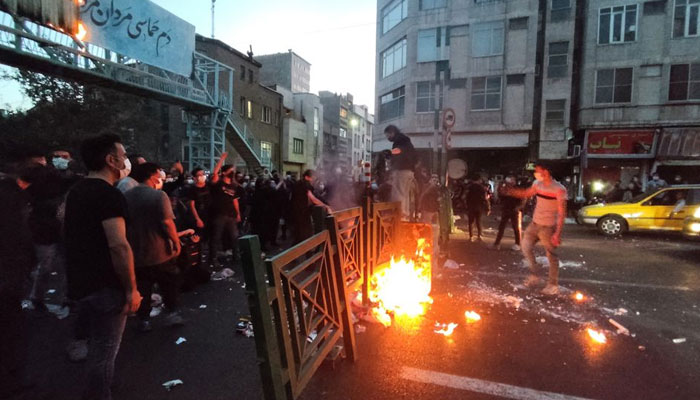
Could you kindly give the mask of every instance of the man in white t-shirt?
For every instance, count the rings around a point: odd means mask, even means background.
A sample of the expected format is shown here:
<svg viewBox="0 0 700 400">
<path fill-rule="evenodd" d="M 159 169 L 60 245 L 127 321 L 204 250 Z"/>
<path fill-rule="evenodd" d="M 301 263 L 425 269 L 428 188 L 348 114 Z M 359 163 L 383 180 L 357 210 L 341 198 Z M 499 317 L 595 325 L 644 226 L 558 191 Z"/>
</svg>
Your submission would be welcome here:
<svg viewBox="0 0 700 400">
<path fill-rule="evenodd" d="M 532 287 L 538 285 L 541 280 L 537 275 L 537 265 L 533 250 L 535 243 L 540 242 L 545 249 L 549 264 L 549 279 L 542 293 L 548 295 L 555 295 L 559 293 L 558 278 L 559 261 L 555 250 L 561 243 L 561 234 L 566 215 L 567 197 L 567 191 L 565 187 L 553 179 L 549 168 L 541 164 L 536 164 L 534 175 L 536 180 L 530 188 L 524 189 L 510 188 L 507 194 L 514 197 L 528 198 L 536 196 L 537 198 L 532 221 L 523 234 L 522 245 L 522 252 L 529 265 L 530 273 L 525 282 L 525 286 Z"/>
</svg>

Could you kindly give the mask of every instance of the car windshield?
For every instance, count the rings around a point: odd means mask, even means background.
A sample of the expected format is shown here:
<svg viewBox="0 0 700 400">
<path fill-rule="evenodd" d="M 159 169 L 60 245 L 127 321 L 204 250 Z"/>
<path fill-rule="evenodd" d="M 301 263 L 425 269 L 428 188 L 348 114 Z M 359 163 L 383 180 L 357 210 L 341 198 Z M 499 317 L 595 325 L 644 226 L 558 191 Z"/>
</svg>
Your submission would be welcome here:
<svg viewBox="0 0 700 400">
<path fill-rule="evenodd" d="M 628 203 L 637 203 L 641 201 L 645 198 L 651 194 L 649 193 L 642 193 L 635 196 L 628 201 Z"/>
</svg>

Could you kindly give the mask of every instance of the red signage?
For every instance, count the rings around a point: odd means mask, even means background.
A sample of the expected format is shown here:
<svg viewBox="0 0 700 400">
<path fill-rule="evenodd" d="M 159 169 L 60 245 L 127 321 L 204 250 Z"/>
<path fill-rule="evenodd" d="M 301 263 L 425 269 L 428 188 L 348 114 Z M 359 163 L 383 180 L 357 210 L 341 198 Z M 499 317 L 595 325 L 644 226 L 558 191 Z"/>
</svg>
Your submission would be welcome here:
<svg viewBox="0 0 700 400">
<path fill-rule="evenodd" d="M 589 131 L 586 147 L 588 154 L 613 155 L 647 155 L 651 154 L 654 140 L 654 130 L 646 130 L 624 131 L 619 130 L 617 131 Z"/>
</svg>

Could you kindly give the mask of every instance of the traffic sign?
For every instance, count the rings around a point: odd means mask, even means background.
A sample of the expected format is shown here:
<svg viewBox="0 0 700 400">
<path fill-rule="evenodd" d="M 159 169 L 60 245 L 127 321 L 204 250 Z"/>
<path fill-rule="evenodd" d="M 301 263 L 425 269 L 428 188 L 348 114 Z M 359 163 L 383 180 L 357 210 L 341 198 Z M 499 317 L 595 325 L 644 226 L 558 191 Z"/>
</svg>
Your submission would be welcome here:
<svg viewBox="0 0 700 400">
<path fill-rule="evenodd" d="M 456 115 L 454 110 L 450 108 L 448 108 L 443 111 L 443 127 L 446 129 L 450 129 L 455 125 L 456 119 Z"/>
</svg>

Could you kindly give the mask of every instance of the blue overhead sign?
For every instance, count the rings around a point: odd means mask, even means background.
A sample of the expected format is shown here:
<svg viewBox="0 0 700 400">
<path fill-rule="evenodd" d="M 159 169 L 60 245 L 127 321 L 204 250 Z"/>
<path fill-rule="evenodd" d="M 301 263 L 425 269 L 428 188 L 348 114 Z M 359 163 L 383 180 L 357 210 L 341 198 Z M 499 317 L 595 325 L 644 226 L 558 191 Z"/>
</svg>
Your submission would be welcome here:
<svg viewBox="0 0 700 400">
<path fill-rule="evenodd" d="M 160 68 L 185 76 L 190 76 L 192 72 L 193 55 L 195 48 L 195 30 L 194 26 L 148 0 L 86 0 L 80 9 L 80 17 L 87 31 L 85 41 L 105 48 Z"/>
</svg>

